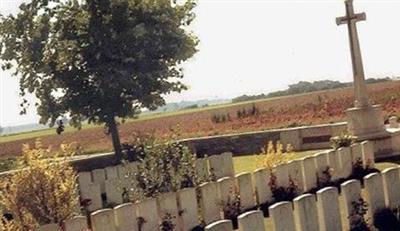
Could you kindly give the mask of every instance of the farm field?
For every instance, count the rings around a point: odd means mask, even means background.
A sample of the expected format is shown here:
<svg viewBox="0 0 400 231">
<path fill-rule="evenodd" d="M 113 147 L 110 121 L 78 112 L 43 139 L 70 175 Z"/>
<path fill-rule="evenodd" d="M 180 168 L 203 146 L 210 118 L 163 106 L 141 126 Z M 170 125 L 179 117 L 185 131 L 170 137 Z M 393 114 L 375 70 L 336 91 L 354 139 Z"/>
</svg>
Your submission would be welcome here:
<svg viewBox="0 0 400 231">
<path fill-rule="evenodd" d="M 146 115 L 134 120 L 129 120 L 120 126 L 121 141 L 128 141 L 136 134 L 151 134 L 157 137 L 161 137 L 173 135 L 177 138 L 184 138 L 216 135 L 286 127 L 336 122 L 345 120 L 344 110 L 352 106 L 353 102 L 353 95 L 352 88 L 345 88 L 284 97 L 275 98 L 232 104 L 219 105 L 210 107 L 159 114 Z M 75 142 L 82 147 L 84 153 L 91 153 L 109 151 L 113 148 L 108 136 L 104 132 L 103 127 L 91 125 L 87 125 L 84 129 L 78 131 L 69 127 L 66 132 L 61 135 L 55 135 L 55 129 L 51 129 L 29 133 L 0 137 L 0 157 L 5 158 L 17 155 L 21 152 L 22 144 L 27 143 L 32 144 L 36 138 L 40 137 L 46 146 L 58 147 L 63 142 Z M 368 85 L 371 100 L 382 105 L 385 116 L 400 114 L 400 81 L 393 81 Z M 238 118 L 238 112 L 243 110 L 250 111 L 254 106 L 257 110 L 256 114 Z M 212 116 L 225 116 L 226 121 L 217 123 L 212 121 Z"/>
</svg>

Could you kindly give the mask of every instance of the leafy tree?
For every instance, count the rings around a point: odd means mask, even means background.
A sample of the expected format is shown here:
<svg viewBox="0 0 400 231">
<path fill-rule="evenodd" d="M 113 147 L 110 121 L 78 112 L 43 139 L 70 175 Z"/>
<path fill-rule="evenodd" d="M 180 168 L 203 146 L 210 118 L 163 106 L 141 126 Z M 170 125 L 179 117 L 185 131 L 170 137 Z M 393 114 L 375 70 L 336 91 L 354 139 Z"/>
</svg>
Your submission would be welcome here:
<svg viewBox="0 0 400 231">
<path fill-rule="evenodd" d="M 165 103 L 163 95 L 173 92 L 179 92 L 187 88 L 180 80 L 184 76 L 181 64 L 195 54 L 198 40 L 188 29 L 194 17 L 195 0 L 186 0 L 178 2 L 169 0 L 33 0 L 29 3 L 22 3 L 18 15 L 0 16 L 0 57 L 3 61 L 3 69 L 12 69 L 15 76 L 20 76 L 20 93 L 23 98 L 22 109 L 23 114 L 28 104 L 25 96 L 29 93 L 35 94 L 38 99 L 37 108 L 41 124 L 49 123 L 52 127 L 60 116 L 69 115 L 71 125 L 80 128 L 83 121 L 105 125 L 111 135 L 117 160 L 121 159 L 121 147 L 117 126 L 119 121 L 137 115 L 142 107 L 153 109 Z"/>
</svg>

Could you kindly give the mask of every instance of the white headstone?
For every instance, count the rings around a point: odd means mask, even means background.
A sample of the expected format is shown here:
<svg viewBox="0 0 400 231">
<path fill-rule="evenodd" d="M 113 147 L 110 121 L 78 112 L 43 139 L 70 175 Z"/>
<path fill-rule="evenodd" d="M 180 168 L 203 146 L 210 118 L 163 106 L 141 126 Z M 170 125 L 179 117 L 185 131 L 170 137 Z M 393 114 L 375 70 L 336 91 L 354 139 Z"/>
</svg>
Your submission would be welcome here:
<svg viewBox="0 0 400 231">
<path fill-rule="evenodd" d="M 115 221 L 117 228 L 118 231 L 123 231 L 127 230 L 132 231 L 138 231 L 137 217 L 136 210 L 136 205 L 135 205 L 131 203 L 126 203 L 115 207 L 114 210 Z"/>
<path fill-rule="evenodd" d="M 255 201 L 253 187 L 252 182 L 252 178 L 251 173 L 247 173 L 246 172 L 236 175 L 237 183 L 239 190 L 241 205 L 244 209 L 250 209 L 255 207 Z"/>
<path fill-rule="evenodd" d="M 89 183 L 86 188 L 81 188 L 81 200 L 90 199 L 90 204 L 88 207 L 89 211 L 93 211 L 101 209 L 103 206 L 103 202 L 101 196 L 100 186 L 99 184 Z"/>
<path fill-rule="evenodd" d="M 270 171 L 265 168 L 261 168 L 263 169 L 258 169 L 253 172 L 253 183 L 255 187 L 256 196 L 258 204 L 263 204 L 267 202 L 271 202 L 272 200 L 272 194 L 271 189 L 269 185 L 270 179 Z"/>
<path fill-rule="evenodd" d="M 394 209 L 398 208 L 400 205 L 400 167 L 392 167 L 394 168 L 389 168 L 382 171 L 383 182 L 385 197 L 385 203 L 386 207 L 388 207 Z"/>
<path fill-rule="evenodd" d="M 66 221 L 65 221 L 64 225 L 65 229 L 64 231 L 87 231 L 88 228 L 87 219 L 85 216 L 77 216 L 79 217 L 75 217 Z"/>
<path fill-rule="evenodd" d="M 223 163 L 223 159 L 221 155 L 213 155 L 209 157 L 208 156 L 209 164 L 210 172 L 211 172 L 215 175 L 216 179 L 218 179 L 224 177 L 223 166 L 222 168 Z"/>
<path fill-rule="evenodd" d="M 374 145 L 373 142 L 369 141 L 365 141 L 361 143 L 362 151 L 363 166 L 364 168 L 371 167 L 369 168 L 374 168 L 375 164 Z"/>
<path fill-rule="evenodd" d="M 118 177 L 121 183 L 121 187 L 127 189 L 133 186 L 130 184 L 131 180 L 130 179 L 129 170 L 126 164 L 120 164 L 116 166 L 117 169 Z"/>
<path fill-rule="evenodd" d="M 327 178 L 326 172 L 329 166 L 328 159 L 328 153 L 326 152 L 322 152 L 314 155 L 315 159 L 314 158 L 317 172 L 317 178 L 319 182 L 327 182 L 328 179 Z"/>
<path fill-rule="evenodd" d="M 339 169 L 340 174 L 340 178 L 347 178 L 351 175 L 353 167 L 352 164 L 352 160 L 350 148 L 346 147 L 342 147 L 337 150 L 339 158 L 340 170 Z"/>
<path fill-rule="evenodd" d="M 94 212 L 89 216 L 91 217 L 92 229 L 94 231 L 117 231 L 115 223 L 114 214 L 113 210 L 111 209 L 102 209 L 104 210 L 99 210 L 95 212 Z"/>
<path fill-rule="evenodd" d="M 327 187 L 322 189 L 317 192 L 317 203 L 318 215 L 320 227 L 320 231 L 337 231 L 342 230 L 341 216 L 340 212 L 339 199 L 338 201 L 339 196 L 337 188 L 331 187 Z"/>
<path fill-rule="evenodd" d="M 180 190 L 177 192 L 179 205 L 179 209 L 182 213 L 180 217 L 183 231 L 184 230 L 191 230 L 199 224 L 198 215 L 198 204 L 197 200 L 196 189 L 194 188 L 187 188 Z"/>
<path fill-rule="evenodd" d="M 289 167 L 288 172 L 289 170 L 289 176 L 291 180 L 297 187 L 299 191 L 300 192 L 304 192 L 304 178 L 303 167 L 303 163 L 301 159 L 299 159 L 289 162 Z"/>
<path fill-rule="evenodd" d="M 140 231 L 151 231 L 158 230 L 159 227 L 158 218 L 157 200 L 153 198 L 149 198 L 144 200 L 137 204 L 136 205 L 137 207 L 138 225 L 141 223 L 141 227 Z"/>
<path fill-rule="evenodd" d="M 259 211 L 252 211 L 242 214 L 238 217 L 238 221 L 239 231 L 265 231 L 264 217 L 263 216 L 262 212 L 258 210 Z"/>
<path fill-rule="evenodd" d="M 160 222 L 158 223 L 162 223 L 163 219 L 169 217 L 171 222 L 174 224 L 176 229 L 179 230 L 181 229 L 181 225 L 178 220 L 179 214 L 177 198 L 177 194 L 174 192 L 169 192 L 171 193 L 167 193 L 160 195 L 157 199 L 158 206 L 159 212 Z"/>
<path fill-rule="evenodd" d="M 201 205 L 201 210 L 204 221 L 207 224 L 209 224 L 220 219 L 220 209 L 218 203 L 219 203 L 218 192 L 218 187 L 217 183 L 213 182 L 208 182 L 200 185 Z"/>
<path fill-rule="evenodd" d="M 44 225 L 39 228 L 39 231 L 61 231 L 60 227 L 58 226 L 60 225 L 54 224 L 46 224 L 48 225 Z"/>
<path fill-rule="evenodd" d="M 353 211 L 354 210 L 353 205 L 354 202 L 358 202 L 362 197 L 361 196 L 361 185 L 359 181 L 355 180 L 350 180 L 341 184 L 341 195 L 343 196 L 344 206 L 344 215 L 347 219 L 344 223 L 346 228 L 349 228 L 350 226 L 351 215 Z"/>
<path fill-rule="evenodd" d="M 378 209 L 382 209 L 385 208 L 385 201 L 382 176 L 380 173 L 372 173 L 364 177 L 365 199 L 368 205 L 368 211 L 367 215 L 372 219 L 374 214 Z"/>
<path fill-rule="evenodd" d="M 208 167 L 208 159 L 209 158 L 206 157 L 197 159 L 196 158 L 195 165 L 197 175 L 201 180 L 205 181 L 207 180 L 209 176 Z"/>
<path fill-rule="evenodd" d="M 205 231 L 233 231 L 233 226 L 231 221 L 229 220 L 219 220 L 221 221 L 212 222 L 214 223 L 210 224 L 205 227 Z"/>
<path fill-rule="evenodd" d="M 288 165 L 286 164 L 280 164 L 275 167 L 275 171 L 273 174 L 275 175 L 276 179 L 276 185 L 279 187 L 289 187 L 290 184 L 289 177 Z"/>
<path fill-rule="evenodd" d="M 295 226 L 292 203 L 288 202 L 279 202 L 269 207 L 269 213 L 273 230 L 280 231 L 280 230 L 289 231 L 296 231 Z"/>
<path fill-rule="evenodd" d="M 229 176 L 233 177 L 235 175 L 233 159 L 233 154 L 230 152 L 226 152 L 221 154 L 223 161 L 223 176 Z"/>
<path fill-rule="evenodd" d="M 355 143 L 351 145 L 351 149 L 352 163 L 354 164 L 358 162 L 358 161 L 362 161 L 362 148 L 360 143 Z"/>
<path fill-rule="evenodd" d="M 233 193 L 239 193 L 238 188 L 236 185 L 236 181 L 234 177 L 222 177 L 224 178 L 220 178 L 217 182 L 218 186 L 218 193 L 220 202 L 224 204 L 231 201 Z"/>
<path fill-rule="evenodd" d="M 319 231 L 318 218 L 315 196 L 311 194 L 305 194 L 298 197 L 297 197 L 293 200 L 294 208 L 294 215 L 296 227 L 296 230 L 301 231 Z"/>
<path fill-rule="evenodd" d="M 307 157 L 303 159 L 302 160 L 303 165 L 304 183 L 304 191 L 308 191 L 316 187 L 317 185 L 317 174 L 315 164 L 315 157 Z"/>
<path fill-rule="evenodd" d="M 108 204 L 109 203 L 116 205 L 123 204 L 122 189 L 120 186 L 120 181 L 117 179 L 110 179 L 105 181 L 105 191 Z"/>
<path fill-rule="evenodd" d="M 91 182 L 92 184 L 92 179 L 91 172 L 79 172 L 78 175 L 78 183 L 80 188 L 82 188 L 90 184 Z"/>
<path fill-rule="evenodd" d="M 332 180 L 334 181 L 340 179 L 340 170 L 339 157 L 337 151 L 333 150 L 332 150 L 330 151 L 329 151 L 327 155 L 328 155 L 328 164 L 331 169 Z"/>
<path fill-rule="evenodd" d="M 106 179 L 105 170 L 103 169 L 96 169 L 92 171 L 92 175 L 93 181 L 95 184 L 99 184 L 100 185 L 101 193 L 105 193 L 105 187 L 104 183 Z"/>
<path fill-rule="evenodd" d="M 118 176 L 118 171 L 116 166 L 110 166 L 105 168 L 106 178 L 108 180 L 112 179 L 116 179 L 120 178 Z"/>
</svg>

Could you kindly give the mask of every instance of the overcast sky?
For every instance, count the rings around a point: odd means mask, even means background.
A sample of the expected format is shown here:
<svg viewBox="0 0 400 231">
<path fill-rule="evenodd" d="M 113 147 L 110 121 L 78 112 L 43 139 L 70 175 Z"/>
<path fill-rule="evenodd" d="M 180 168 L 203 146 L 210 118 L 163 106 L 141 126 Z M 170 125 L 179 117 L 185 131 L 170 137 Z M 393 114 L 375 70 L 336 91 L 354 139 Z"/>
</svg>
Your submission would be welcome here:
<svg viewBox="0 0 400 231">
<path fill-rule="evenodd" d="M 198 54 L 185 65 L 185 81 L 191 88 L 184 93 L 167 96 L 168 102 L 235 97 L 242 94 L 252 94 L 265 93 L 284 88 L 289 84 L 302 80 L 310 81 L 324 79 L 352 81 L 350 56 L 346 26 L 336 26 L 335 18 L 345 13 L 343 0 L 200 0 L 196 11 L 198 16 L 192 28 L 201 40 Z M 368 21 L 358 23 L 359 33 L 364 61 L 366 77 L 380 77 L 400 75 L 400 0 L 354 0 L 356 12 L 366 11 Z M 0 71 L 0 126 L 37 122 L 36 112 L 33 108 L 24 116 L 19 116 L 18 78 L 10 78 L 10 73 Z M 16 11 L 21 0 L 0 0 L 0 12 L 4 14 Z"/>
</svg>

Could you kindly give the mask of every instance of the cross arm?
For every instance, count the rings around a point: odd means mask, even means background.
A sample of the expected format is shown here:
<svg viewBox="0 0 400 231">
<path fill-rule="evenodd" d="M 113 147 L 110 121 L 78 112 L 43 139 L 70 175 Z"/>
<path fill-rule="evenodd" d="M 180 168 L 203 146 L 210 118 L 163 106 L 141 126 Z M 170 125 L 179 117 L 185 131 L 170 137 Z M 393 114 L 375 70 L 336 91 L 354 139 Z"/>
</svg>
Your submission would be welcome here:
<svg viewBox="0 0 400 231">
<path fill-rule="evenodd" d="M 358 13 L 360 14 L 355 14 L 351 17 L 343 16 L 345 17 L 340 17 L 336 18 L 336 24 L 338 25 L 347 24 L 349 21 L 354 20 L 356 22 L 361 21 L 365 21 L 366 19 L 366 14 L 364 13 Z"/>
</svg>

